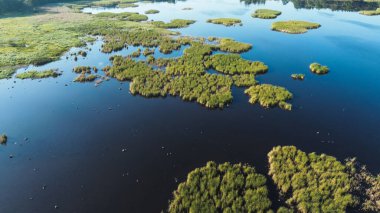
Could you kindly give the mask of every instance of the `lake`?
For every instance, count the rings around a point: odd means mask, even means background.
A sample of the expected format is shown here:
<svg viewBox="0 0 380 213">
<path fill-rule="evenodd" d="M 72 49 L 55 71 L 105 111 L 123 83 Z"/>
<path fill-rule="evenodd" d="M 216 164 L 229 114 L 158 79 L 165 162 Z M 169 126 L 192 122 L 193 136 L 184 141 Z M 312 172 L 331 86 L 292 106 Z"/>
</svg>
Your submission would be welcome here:
<svg viewBox="0 0 380 213">
<path fill-rule="evenodd" d="M 149 9 L 160 9 L 160 14 L 149 15 L 149 19 L 167 21 L 177 18 L 197 20 L 196 24 L 177 30 L 183 35 L 209 37 L 229 37 L 239 41 L 253 44 L 253 49 L 241 55 L 246 59 L 262 61 L 269 66 L 269 72 L 256 78 L 262 83 L 269 83 L 285 87 L 294 94 L 292 112 L 276 108 L 268 109 L 249 104 L 243 88 L 233 88 L 233 103 L 224 109 L 210 110 L 196 103 L 182 101 L 179 97 L 151 98 L 132 96 L 129 92 L 129 83 L 112 79 L 95 87 L 94 83 L 72 83 L 76 74 L 71 71 L 75 66 L 96 66 L 100 68 L 110 64 L 109 57 L 113 55 L 128 55 L 139 47 L 132 47 L 110 54 L 101 53 L 101 38 L 86 47 L 91 49 L 85 58 L 79 57 L 76 62 L 70 54 L 86 48 L 73 48 L 59 60 L 39 67 L 29 66 L 18 71 L 58 68 L 63 71 L 63 75 L 55 79 L 31 80 L 20 80 L 16 79 L 0 80 L 0 129 L 9 136 L 8 145 L 0 147 L 0 189 L 0 212 L 8 213 L 39 212 L 156 212 L 166 209 L 174 191 L 179 183 L 185 180 L 187 173 L 211 160 L 217 162 L 248 163 L 265 175 L 268 170 L 267 153 L 276 145 L 294 145 L 303 151 L 323 153 L 335 156 L 342 161 L 348 157 L 356 157 L 374 173 L 380 172 L 380 39 L 380 16 L 361 16 L 357 11 L 363 9 L 372 9 L 373 3 L 346 5 L 335 4 L 319 5 L 319 9 L 291 2 L 284 4 L 280 1 L 259 1 L 251 4 L 234 0 L 189 0 L 149 3 L 141 2 L 137 8 L 85 8 L 83 12 L 91 13 L 108 12 L 143 12 Z M 253 19 L 250 14 L 258 8 L 278 9 L 283 13 L 274 21 L 289 20 L 302 20 L 320 23 L 322 27 L 303 34 L 294 35 L 271 31 L 273 20 Z M 228 27 L 206 23 L 206 19 L 223 17 L 240 18 L 244 26 Z M 315 61 L 330 67 L 331 73 L 320 76 L 311 73 L 308 67 Z M 186 47 L 167 55 L 163 55 L 156 50 L 155 57 L 179 57 Z M 295 81 L 290 78 L 291 73 L 306 73 L 305 81 Z M 194 9 L 184 11 L 185 6 Z"/>
</svg>

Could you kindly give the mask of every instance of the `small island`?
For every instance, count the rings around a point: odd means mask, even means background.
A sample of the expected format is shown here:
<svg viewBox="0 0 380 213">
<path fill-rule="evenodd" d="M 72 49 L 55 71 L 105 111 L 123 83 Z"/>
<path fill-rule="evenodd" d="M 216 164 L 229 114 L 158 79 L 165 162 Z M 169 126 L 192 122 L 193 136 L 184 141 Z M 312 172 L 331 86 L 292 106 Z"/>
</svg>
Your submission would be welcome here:
<svg viewBox="0 0 380 213">
<path fill-rule="evenodd" d="M 57 70 L 49 69 L 51 70 L 39 71 L 34 71 L 36 70 L 29 71 L 22 73 L 16 75 L 16 78 L 23 79 L 37 79 L 48 78 L 52 77 L 55 78 L 61 75 L 61 73 Z"/>
<path fill-rule="evenodd" d="M 2 134 L 1 136 L 0 134 L 0 144 L 6 144 L 8 139 L 8 138 L 6 134 Z"/>
<path fill-rule="evenodd" d="M 161 11 L 154 9 L 149 10 L 145 11 L 145 14 L 157 14 Z"/>
<path fill-rule="evenodd" d="M 327 74 L 329 72 L 329 68 L 326 66 L 324 66 L 318 63 L 312 63 L 309 68 L 310 68 L 311 72 L 312 72 L 319 75 Z"/>
<path fill-rule="evenodd" d="M 281 11 L 266 9 L 259 9 L 255 11 L 252 15 L 252 17 L 256 18 L 267 19 L 274 19 L 278 17 L 280 14 L 281 16 Z"/>
<path fill-rule="evenodd" d="M 380 15 L 380 8 L 375 9 L 377 10 L 364 10 L 359 12 L 360 14 L 368 16 L 375 16 Z"/>
<path fill-rule="evenodd" d="M 268 66 L 261 62 L 257 61 L 251 61 L 243 59 L 240 55 L 236 54 L 216 54 L 212 56 L 205 62 L 207 68 L 212 68 L 219 72 L 226 74 L 232 75 L 239 74 L 262 74 L 267 72 L 268 70 Z"/>
<path fill-rule="evenodd" d="M 207 22 L 210 23 L 222 25 L 227 26 L 233 26 L 239 24 L 241 24 L 242 23 L 240 19 L 232 18 L 218 18 L 214 19 L 208 19 Z"/>
<path fill-rule="evenodd" d="M 292 79 L 297 80 L 304 80 L 305 76 L 304 74 L 292 74 L 291 77 Z"/>
<path fill-rule="evenodd" d="M 300 34 L 305 33 L 310 29 L 316 29 L 320 27 L 321 27 L 321 25 L 317 23 L 308 22 L 304 21 L 280 21 L 272 24 L 272 30 L 286 33 L 293 34 Z"/>
<path fill-rule="evenodd" d="M 246 94 L 250 96 L 249 102 L 252 104 L 258 103 L 263 107 L 268 108 L 277 106 L 285 110 L 292 110 L 292 104 L 285 102 L 293 98 L 293 94 L 283 87 L 275 86 L 268 84 L 262 84 L 260 85 L 253 86 L 244 91 Z"/>
<path fill-rule="evenodd" d="M 190 25 L 195 23 L 197 21 L 191 20 L 179 19 L 175 19 L 173 20 L 172 20 L 168 23 L 166 23 L 162 21 L 156 21 L 150 22 L 155 26 L 161 28 L 169 29 L 182 28 L 188 27 Z"/>
</svg>

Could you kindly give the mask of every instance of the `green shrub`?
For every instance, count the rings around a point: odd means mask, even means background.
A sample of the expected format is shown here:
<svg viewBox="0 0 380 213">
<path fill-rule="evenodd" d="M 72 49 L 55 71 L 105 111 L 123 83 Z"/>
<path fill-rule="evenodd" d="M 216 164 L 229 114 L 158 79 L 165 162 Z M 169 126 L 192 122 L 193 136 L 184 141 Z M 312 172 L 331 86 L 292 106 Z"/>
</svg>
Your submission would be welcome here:
<svg viewBox="0 0 380 213">
<path fill-rule="evenodd" d="M 190 25 L 195 23 L 197 21 L 191 20 L 179 19 L 176 19 L 172 20 L 170 21 L 172 22 L 166 23 L 162 21 L 156 21 L 150 22 L 155 26 L 161 28 L 169 29 L 180 28 L 184 28 L 189 26 Z"/>
<path fill-rule="evenodd" d="M 94 81 L 97 77 L 96 75 L 91 74 L 87 75 L 84 73 L 80 74 L 74 79 L 74 82 L 79 82 L 83 83 L 86 82 L 90 82 Z"/>
<path fill-rule="evenodd" d="M 139 47 L 135 52 L 131 53 L 131 55 L 130 56 L 134 58 L 137 58 L 141 56 L 141 50 Z"/>
<path fill-rule="evenodd" d="M 257 84 L 257 81 L 255 79 L 255 75 L 253 74 L 243 74 L 239 75 L 234 75 L 232 76 L 233 84 L 239 87 L 248 87 L 253 86 Z"/>
<path fill-rule="evenodd" d="M 91 73 L 91 67 L 87 66 L 77 66 L 79 67 L 74 67 L 73 70 L 75 73 Z"/>
<path fill-rule="evenodd" d="M 252 17 L 264 19 L 273 19 L 277 18 L 277 16 L 281 15 L 281 12 L 279 11 L 267 9 L 259 9 L 255 11 L 252 15 Z"/>
<path fill-rule="evenodd" d="M 16 75 L 16 78 L 23 79 L 39 79 L 52 77 L 55 78 L 61 75 L 57 70 L 49 69 L 51 70 L 39 71 L 29 71 L 22 73 Z"/>
<path fill-rule="evenodd" d="M 242 74 L 262 74 L 268 71 L 268 66 L 261 62 L 256 61 L 254 62 L 247 60 L 243 59 L 240 55 L 236 54 L 218 54 L 211 56 L 205 63 L 207 68 L 213 68 L 218 71 L 222 73 L 231 75 Z"/>
<path fill-rule="evenodd" d="M 241 24 L 242 23 L 240 19 L 232 18 L 218 18 L 214 19 L 208 19 L 207 21 L 208 23 L 219 24 L 227 26 L 232 26 L 237 24 Z"/>
<path fill-rule="evenodd" d="M 174 197 L 169 206 L 169 212 L 173 213 L 182 212 L 208 212 L 212 213 L 223 212 L 266 212 L 271 207 L 271 202 L 268 197 L 268 190 L 266 186 L 266 179 L 263 175 L 256 173 L 255 169 L 247 165 L 237 164 L 232 165 L 228 163 L 218 165 L 213 162 L 208 162 L 206 167 L 198 168 L 188 174 L 187 180 L 179 185 L 177 189 L 174 193 Z"/>
<path fill-rule="evenodd" d="M 310 66 L 311 73 L 312 71 L 313 73 L 322 75 L 323 74 L 327 74 L 329 72 L 329 68 L 326 66 L 322 66 L 321 64 L 317 63 L 312 63 Z"/>
<path fill-rule="evenodd" d="M 219 44 L 218 47 L 219 47 L 221 51 L 233 53 L 241 53 L 249 51 L 252 47 L 252 45 L 250 44 L 240 42 L 234 41 L 236 40 L 225 38 L 223 38 L 219 40 Z"/>
<path fill-rule="evenodd" d="M 351 184 L 351 180 L 349 175 L 346 171 L 347 167 L 340 162 L 336 158 L 324 154 L 320 155 L 313 153 L 307 154 L 299 150 L 293 146 L 288 146 L 280 147 L 274 147 L 268 155 L 269 161 L 269 174 L 280 191 L 287 200 L 286 201 L 289 205 L 293 205 L 297 208 L 299 212 L 305 213 L 310 212 L 345 212 L 348 207 L 354 204 L 353 196 L 350 194 Z"/>
<path fill-rule="evenodd" d="M 304 80 L 305 76 L 304 74 L 291 74 L 291 78 L 293 78 L 295 80 Z"/>
<path fill-rule="evenodd" d="M 287 110 L 291 110 L 291 104 L 285 102 L 293 98 L 293 95 L 289 91 L 282 87 L 270 85 L 271 84 L 261 84 L 263 85 L 259 85 L 253 86 L 244 91 L 244 92 L 250 96 L 249 102 L 253 104 L 258 103 L 262 106 L 267 108 L 270 107 L 278 106 L 283 109 Z"/>
<path fill-rule="evenodd" d="M 305 33 L 310 29 L 316 29 L 320 27 L 321 27 L 321 25 L 317 23 L 308 22 L 304 21 L 280 21 L 272 24 L 272 30 L 287 33 L 294 34 L 298 34 Z"/>
</svg>

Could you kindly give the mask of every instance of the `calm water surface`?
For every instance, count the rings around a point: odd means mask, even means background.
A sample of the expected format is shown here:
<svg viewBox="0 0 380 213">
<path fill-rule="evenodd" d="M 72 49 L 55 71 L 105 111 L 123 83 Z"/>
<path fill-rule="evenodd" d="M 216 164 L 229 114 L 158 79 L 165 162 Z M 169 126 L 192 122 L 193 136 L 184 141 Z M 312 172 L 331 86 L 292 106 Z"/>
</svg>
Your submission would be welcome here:
<svg viewBox="0 0 380 213">
<path fill-rule="evenodd" d="M 356 156 L 374 172 L 380 172 L 380 60 L 380 17 L 365 17 L 355 12 L 333 11 L 329 9 L 295 9 L 292 3 L 285 5 L 276 1 L 270 1 L 264 4 L 245 4 L 235 0 L 190 0 L 176 3 L 140 3 L 138 8 L 115 9 L 85 9 L 85 12 L 97 13 L 104 11 L 120 12 L 125 11 L 143 12 L 149 9 L 159 9 L 161 14 L 149 15 L 150 19 L 168 21 L 175 18 L 196 19 L 197 23 L 179 31 L 184 35 L 229 37 L 253 44 L 254 48 L 242 56 L 247 59 L 263 61 L 270 66 L 270 72 L 257 78 L 261 82 L 284 86 L 294 93 L 293 111 L 289 112 L 278 109 L 264 109 L 257 105 L 250 105 L 243 89 L 233 88 L 234 102 L 224 110 L 209 110 L 195 103 L 184 102 L 174 97 L 150 99 L 129 95 L 129 82 L 121 83 L 112 79 L 96 87 L 91 83 L 81 84 L 71 82 L 76 75 L 70 70 L 77 65 L 96 66 L 100 68 L 110 64 L 108 58 L 114 54 L 128 55 L 138 47 L 110 54 L 100 53 L 101 40 L 89 45 L 88 56 L 75 62 L 68 52 L 61 60 L 39 67 L 29 66 L 26 70 L 37 69 L 58 68 L 64 72 L 60 78 L 41 80 L 0 80 L 0 129 L 9 136 L 8 145 L 0 147 L 0 213 L 47 212 L 158 212 L 167 208 L 167 203 L 178 183 L 186 179 L 187 173 L 211 160 L 218 162 L 244 162 L 254 166 L 262 173 L 267 173 L 267 154 L 275 145 L 294 145 L 307 152 L 317 151 L 333 155 L 342 160 L 348 157 Z M 321 23 L 322 27 L 299 36 L 270 31 L 272 20 L 252 19 L 250 13 L 257 8 L 279 9 L 283 13 L 277 20 L 297 19 Z M 208 18 L 233 17 L 242 19 L 243 26 L 227 27 L 205 23 Z M 309 64 L 316 61 L 329 66 L 332 72 L 324 76 L 313 75 L 308 70 Z M 306 73 L 305 81 L 295 81 L 290 78 L 291 73 Z M 156 57 L 171 57 L 181 55 L 184 48 L 169 55 L 162 55 L 157 50 Z M 182 11 L 183 7 L 193 7 L 192 11 Z M 80 49 L 74 48 L 69 52 L 76 52 Z"/>
</svg>

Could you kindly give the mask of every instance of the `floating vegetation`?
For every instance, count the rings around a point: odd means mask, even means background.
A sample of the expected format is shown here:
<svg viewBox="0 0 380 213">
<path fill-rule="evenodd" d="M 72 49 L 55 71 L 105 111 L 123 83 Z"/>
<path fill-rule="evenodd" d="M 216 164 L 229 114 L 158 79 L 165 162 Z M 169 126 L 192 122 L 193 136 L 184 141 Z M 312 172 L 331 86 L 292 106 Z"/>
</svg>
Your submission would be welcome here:
<svg viewBox="0 0 380 213">
<path fill-rule="evenodd" d="M 234 75 L 232 76 L 233 84 L 239 87 L 248 87 L 253 86 L 257 84 L 257 81 L 255 79 L 255 75 L 253 74 L 243 74 L 239 75 Z"/>
<path fill-rule="evenodd" d="M 84 73 L 80 74 L 74 79 L 74 82 L 79 82 L 83 83 L 86 82 L 90 82 L 94 81 L 97 77 L 96 75 L 91 74 L 87 75 Z"/>
<path fill-rule="evenodd" d="M 73 71 L 76 73 L 91 73 L 91 67 L 87 66 L 79 66 L 74 68 L 73 67 Z"/>
<path fill-rule="evenodd" d="M 143 54 L 144 56 L 153 55 L 155 51 L 154 49 L 146 48 L 145 50 L 144 48 Z"/>
<path fill-rule="evenodd" d="M 262 74 L 268 71 L 268 66 L 261 62 L 256 61 L 254 62 L 247 60 L 243 59 L 240 55 L 236 54 L 218 54 L 211 56 L 205 63 L 207 68 L 213 68 L 219 72 L 226 74 L 232 75 L 241 74 Z"/>
<path fill-rule="evenodd" d="M 3 79 L 7 79 L 12 77 L 16 71 L 15 69 L 11 68 L 0 68 L 0 80 Z"/>
<path fill-rule="evenodd" d="M 59 70 L 55 70 L 51 69 L 50 70 L 40 71 L 33 71 L 35 70 L 29 71 L 22 73 L 16 75 L 16 78 L 23 79 L 37 79 L 48 78 L 52 77 L 55 78 L 61 75 L 62 74 L 57 71 Z"/>
<path fill-rule="evenodd" d="M 188 174 L 186 181 L 180 184 L 174 193 L 174 197 L 169 206 L 169 212 L 256 212 L 267 212 L 271 206 L 271 202 L 268 196 L 268 190 L 266 186 L 266 177 L 256 172 L 254 168 L 247 165 L 225 163 L 219 165 L 213 162 L 208 162 L 205 167 L 198 168 Z"/>
<path fill-rule="evenodd" d="M 291 78 L 295 80 L 304 80 L 305 76 L 304 74 L 291 74 Z"/>
<path fill-rule="evenodd" d="M 249 51 L 252 47 L 252 45 L 250 44 L 239 42 L 236 41 L 232 39 L 227 38 L 223 38 L 219 40 L 219 47 L 221 51 L 229 52 L 234 53 L 241 53 Z"/>
<path fill-rule="evenodd" d="M 315 73 L 316 74 L 322 75 L 323 74 L 327 74 L 329 72 L 329 68 L 326 66 L 322 66 L 321 64 L 317 63 L 312 63 L 309 68 L 310 68 L 311 72 Z"/>
<path fill-rule="evenodd" d="M 145 14 L 157 14 L 161 12 L 158 10 L 153 9 L 145 11 Z"/>
<path fill-rule="evenodd" d="M 300 34 L 305 33 L 310 29 L 316 29 L 320 27 L 321 27 L 321 25 L 317 23 L 308 22 L 304 21 L 280 21 L 272 24 L 272 30 L 286 33 L 295 34 Z"/>
<path fill-rule="evenodd" d="M 223 25 L 228 26 L 235 26 L 233 25 L 241 24 L 242 23 L 240 19 L 232 18 L 218 18 L 214 19 L 208 19 L 207 22 L 210 23 Z"/>
<path fill-rule="evenodd" d="M 156 21 L 150 22 L 155 26 L 161 28 L 169 29 L 180 28 L 184 28 L 189 26 L 190 25 L 195 23 L 197 21 L 191 20 L 179 19 L 176 19 L 172 20 L 170 21 L 172 22 L 166 23 L 162 21 Z"/>
<path fill-rule="evenodd" d="M 1 136 L 0 134 L 0 144 L 6 144 L 8 139 L 8 138 L 6 134 L 2 134 Z"/>
<path fill-rule="evenodd" d="M 364 10 L 359 12 L 360 14 L 368 16 L 375 16 L 380 15 L 380 8 L 379 8 L 375 10 Z"/>
<path fill-rule="evenodd" d="M 252 104 L 258 103 L 262 106 L 267 108 L 271 107 L 278 106 L 283 109 L 287 110 L 291 110 L 292 108 L 292 104 L 285 102 L 293 98 L 293 95 L 286 89 L 282 87 L 270 85 L 271 84 L 263 84 L 259 85 L 253 86 L 244 91 L 244 92 L 250 96 L 249 102 Z"/>
<path fill-rule="evenodd" d="M 141 50 L 139 47 L 135 52 L 131 53 L 131 55 L 130 56 L 134 58 L 137 58 L 141 56 Z"/>
<path fill-rule="evenodd" d="M 281 11 L 266 9 L 259 9 L 255 11 L 252 15 L 252 17 L 256 18 L 267 19 L 274 19 L 278 17 L 280 14 L 281 16 Z"/>
<path fill-rule="evenodd" d="M 320 155 L 313 153 L 307 154 L 299 150 L 293 146 L 288 146 L 280 147 L 274 147 L 268 155 L 269 161 L 269 174 L 280 191 L 285 198 L 288 205 L 294 205 L 301 213 L 314 212 L 345 212 L 348 207 L 354 205 L 354 197 L 350 194 L 351 184 L 351 180 L 347 171 L 347 167 L 340 162 L 336 158 L 324 154 Z"/>
</svg>

